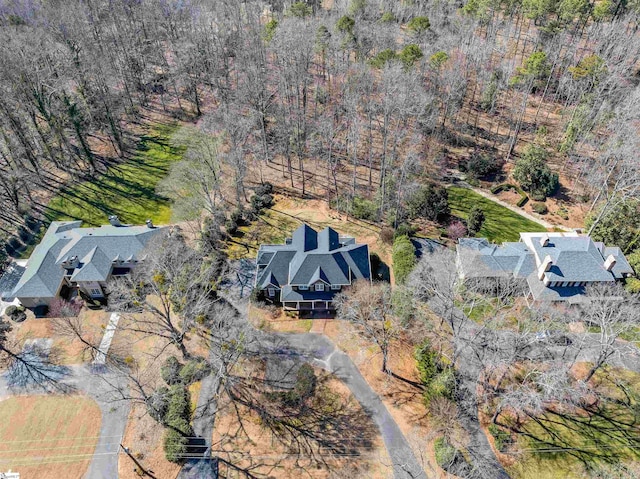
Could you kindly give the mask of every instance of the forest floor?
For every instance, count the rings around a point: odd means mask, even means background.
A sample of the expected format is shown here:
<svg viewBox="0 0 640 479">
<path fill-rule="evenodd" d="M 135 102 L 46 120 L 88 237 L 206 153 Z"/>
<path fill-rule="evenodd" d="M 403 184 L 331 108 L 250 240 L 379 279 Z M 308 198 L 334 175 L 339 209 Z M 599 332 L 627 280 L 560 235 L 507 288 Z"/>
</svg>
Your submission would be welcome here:
<svg viewBox="0 0 640 479">
<path fill-rule="evenodd" d="M 97 443 L 101 420 L 100 408 L 93 400 L 79 396 L 36 396 L 14 396 L 0 402 L 0 471 L 18 470 L 23 477 L 37 477 L 43 479 L 57 479 L 62 477 L 71 479 L 83 477 L 91 461 Z M 66 456 L 62 456 L 60 451 L 65 451 Z"/>
</svg>

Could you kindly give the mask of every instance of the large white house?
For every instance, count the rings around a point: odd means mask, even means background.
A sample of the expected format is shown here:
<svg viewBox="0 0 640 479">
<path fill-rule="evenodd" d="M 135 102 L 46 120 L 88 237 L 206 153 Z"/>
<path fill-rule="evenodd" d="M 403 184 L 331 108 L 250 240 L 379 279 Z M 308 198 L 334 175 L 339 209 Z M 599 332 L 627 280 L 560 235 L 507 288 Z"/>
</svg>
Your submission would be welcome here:
<svg viewBox="0 0 640 479">
<path fill-rule="evenodd" d="M 34 308 L 40 306 L 48 306 L 53 299 L 66 294 L 76 288 L 93 298 L 103 298 L 106 282 L 113 276 L 126 275 L 142 260 L 139 256 L 148 242 L 166 228 L 156 227 L 148 220 L 146 226 L 121 225 L 116 216 L 109 217 L 111 224 L 95 228 L 81 228 L 82 221 L 60 221 L 52 222 L 39 245 L 35 248 L 26 265 L 25 270 L 10 296 L 17 298 L 24 307 Z"/>
</svg>

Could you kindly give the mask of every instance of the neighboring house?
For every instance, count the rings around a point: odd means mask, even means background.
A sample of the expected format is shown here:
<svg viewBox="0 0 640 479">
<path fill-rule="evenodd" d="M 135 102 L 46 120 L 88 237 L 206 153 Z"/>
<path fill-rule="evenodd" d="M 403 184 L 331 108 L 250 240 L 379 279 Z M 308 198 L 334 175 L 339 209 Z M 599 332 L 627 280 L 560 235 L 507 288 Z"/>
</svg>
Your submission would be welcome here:
<svg viewBox="0 0 640 479">
<path fill-rule="evenodd" d="M 361 279 L 371 280 L 371 269 L 368 246 L 364 244 L 357 244 L 354 238 L 342 236 L 330 227 L 318 232 L 305 224 L 295 230 L 291 238 L 287 239 L 283 245 L 261 245 L 257 257 L 256 288 L 262 291 L 266 300 L 282 304 L 285 310 L 334 310 L 332 301 L 335 294 L 355 281 Z"/>
<path fill-rule="evenodd" d="M 457 246 L 457 262 L 459 275 L 464 281 L 492 278 L 514 278 L 526 282 L 532 298 L 537 301 L 565 301 L 572 303 L 584 300 L 585 287 L 597 283 L 611 283 L 633 275 L 633 270 L 619 248 L 606 246 L 600 242 L 595 242 L 588 236 L 573 232 L 567 233 L 552 232 L 548 233 L 520 233 L 520 242 L 506 242 L 499 246 L 488 242 L 486 238 L 461 238 Z"/>
<path fill-rule="evenodd" d="M 111 224 L 95 228 L 81 228 L 82 221 L 60 221 L 52 222 L 40 243 L 34 250 L 19 281 L 11 293 L 26 307 L 48 306 L 53 299 L 60 296 L 66 297 L 76 288 L 93 298 L 103 298 L 106 282 L 113 276 L 127 275 L 142 259 L 138 256 L 151 239 L 165 228 L 154 227 L 149 219 L 146 226 L 121 225 L 117 217 L 113 216 L 109 218 Z"/>
</svg>

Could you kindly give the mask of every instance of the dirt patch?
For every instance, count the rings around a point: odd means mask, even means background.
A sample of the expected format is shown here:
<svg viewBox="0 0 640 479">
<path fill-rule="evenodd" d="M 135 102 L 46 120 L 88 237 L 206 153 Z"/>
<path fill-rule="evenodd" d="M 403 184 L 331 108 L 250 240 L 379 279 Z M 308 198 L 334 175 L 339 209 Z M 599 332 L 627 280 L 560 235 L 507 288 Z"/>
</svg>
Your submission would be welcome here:
<svg viewBox="0 0 640 479">
<path fill-rule="evenodd" d="M 124 436 L 123 443 L 129 447 L 131 453 L 143 467 L 154 471 L 154 475 L 158 478 L 176 478 L 181 466 L 170 462 L 165 459 L 163 447 L 164 428 L 146 413 L 146 409 L 143 405 L 135 404 L 131 409 Z M 133 470 L 136 466 L 131 458 L 121 453 L 119 457 L 118 470 L 120 479 L 139 479 L 139 475 Z"/>
<path fill-rule="evenodd" d="M 97 443 L 101 420 L 101 413 L 99 407 L 93 400 L 80 396 L 15 396 L 0 402 L 0 470 L 5 471 L 10 469 L 25 478 L 31 477 L 40 479 L 79 478 L 83 477 L 89 465 Z"/>
<path fill-rule="evenodd" d="M 304 477 L 315 478 L 346 477 L 392 478 L 393 474 L 390 461 L 381 438 L 377 434 L 370 446 L 365 448 L 356 446 L 356 450 L 341 454 L 332 453 L 326 448 L 314 449 L 314 459 L 308 454 L 298 452 L 279 441 L 269 428 L 265 427 L 258 415 L 243 407 L 237 409 L 226 399 L 221 399 L 212 440 L 212 448 L 216 454 L 241 468 L 252 467 L 253 474 L 286 479 Z M 340 403 L 343 413 L 358 415 L 362 413 L 362 409 L 342 382 L 322 371 L 315 371 L 322 380 L 323 391 L 316 394 L 326 394 L 331 398 L 330 402 L 336 401 Z M 344 437 L 345 443 L 355 439 Z M 238 416 L 242 417 L 242 424 L 238 420 Z M 355 438 L 358 445 L 360 438 Z M 368 426 L 375 429 L 374 424 Z"/>
</svg>

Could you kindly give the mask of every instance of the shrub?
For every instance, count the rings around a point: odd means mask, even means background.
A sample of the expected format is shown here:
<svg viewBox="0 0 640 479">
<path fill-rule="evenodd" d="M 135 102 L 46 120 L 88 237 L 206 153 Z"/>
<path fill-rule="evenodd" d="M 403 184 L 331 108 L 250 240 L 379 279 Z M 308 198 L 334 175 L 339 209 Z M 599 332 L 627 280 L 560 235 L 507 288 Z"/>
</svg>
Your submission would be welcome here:
<svg viewBox="0 0 640 479">
<path fill-rule="evenodd" d="M 203 359 L 196 360 L 192 360 L 186 363 L 182 368 L 179 373 L 179 377 L 183 384 L 189 385 L 202 379 L 207 376 L 210 372 L 210 368 L 207 362 Z"/>
<path fill-rule="evenodd" d="M 391 23 L 396 21 L 396 19 L 393 13 L 387 11 L 382 14 L 379 20 L 380 23 Z"/>
<path fill-rule="evenodd" d="M 475 153 L 467 159 L 463 160 L 459 163 L 459 170 L 467 173 L 468 179 L 477 179 L 482 178 L 500 171 L 504 163 L 501 159 L 484 154 Z"/>
<path fill-rule="evenodd" d="M 524 195 L 523 194 L 516 204 L 519 207 L 521 207 L 525 205 L 529 200 L 528 196 Z"/>
<path fill-rule="evenodd" d="M 456 241 L 460 238 L 466 237 L 468 233 L 466 228 L 464 224 L 460 221 L 455 220 L 447 228 L 447 237 L 455 241 Z"/>
<path fill-rule="evenodd" d="M 257 187 L 255 190 L 255 194 L 258 196 L 271 195 L 273 192 L 273 185 L 269 182 L 265 182 Z"/>
<path fill-rule="evenodd" d="M 352 33 L 355 23 L 354 19 L 346 15 L 344 15 L 337 21 L 336 26 L 337 30 L 343 33 Z"/>
<path fill-rule="evenodd" d="M 164 381 L 169 385 L 173 385 L 179 383 L 181 380 L 180 373 L 183 366 L 176 357 L 171 356 L 166 359 L 165 363 L 161 366 L 161 376 Z"/>
<path fill-rule="evenodd" d="M 21 306 L 9 305 L 5 310 L 5 315 L 10 319 L 15 322 L 21 322 L 26 320 L 25 308 Z"/>
<path fill-rule="evenodd" d="M 168 391 L 168 402 L 167 411 L 164 420 L 167 427 L 164 439 L 164 449 L 166 459 L 172 462 L 179 463 L 183 462 L 184 458 L 188 451 L 189 439 L 194 434 L 190 424 L 190 397 L 189 392 L 185 386 L 181 385 L 173 385 Z"/>
<path fill-rule="evenodd" d="M 406 68 L 410 68 L 416 61 L 423 57 L 423 53 L 419 46 L 415 44 L 409 44 L 404 47 L 401 51 L 399 57 L 402 62 Z"/>
<path fill-rule="evenodd" d="M 252 304 L 256 305 L 260 305 L 264 304 L 265 300 L 265 296 L 264 291 L 258 288 L 254 288 L 251 292 L 250 296 L 250 300 Z"/>
<path fill-rule="evenodd" d="M 408 223 L 399 223 L 394 233 L 394 239 L 399 236 L 409 236 L 413 235 L 416 231 L 416 228 Z"/>
<path fill-rule="evenodd" d="M 296 383 L 294 388 L 298 396 L 303 400 L 311 397 L 315 394 L 317 383 L 317 378 L 313 367 L 306 363 L 303 363 L 297 373 Z"/>
<path fill-rule="evenodd" d="M 436 461 L 440 467 L 446 470 L 454 461 L 456 457 L 457 451 L 444 437 L 438 437 L 434 442 L 434 450 Z"/>
<path fill-rule="evenodd" d="M 308 5 L 303 1 L 299 1 L 292 4 L 285 14 L 288 16 L 292 16 L 302 18 L 312 15 L 312 7 Z"/>
<path fill-rule="evenodd" d="M 268 194 L 258 195 L 257 194 L 252 196 L 250 200 L 252 211 L 257 216 L 263 209 L 271 207 L 274 203 L 272 194 Z"/>
<path fill-rule="evenodd" d="M 440 354 L 432 348 L 430 341 L 427 339 L 418 345 L 414 351 L 414 355 L 422 384 L 428 386 L 441 368 L 440 363 Z"/>
<path fill-rule="evenodd" d="M 471 235 L 476 235 L 481 229 L 484 223 L 485 219 L 485 215 L 483 210 L 479 206 L 475 205 L 470 211 L 467 220 L 467 229 Z"/>
<path fill-rule="evenodd" d="M 398 55 L 392 49 L 386 49 L 381 51 L 374 56 L 369 60 L 369 63 L 372 67 L 380 69 L 384 67 L 387 63 L 398 59 Z"/>
<path fill-rule="evenodd" d="M 270 42 L 273 38 L 277 29 L 278 25 L 278 21 L 275 19 L 273 19 L 266 23 L 264 28 L 263 37 L 266 42 Z"/>
<path fill-rule="evenodd" d="M 530 194 L 530 198 L 534 201 L 539 202 L 543 202 L 545 201 L 547 197 L 544 193 L 538 192 L 531 192 Z"/>
<path fill-rule="evenodd" d="M 169 405 L 169 390 L 165 387 L 160 387 L 150 396 L 146 403 L 148 414 L 155 420 L 163 424 Z"/>
<path fill-rule="evenodd" d="M 545 203 L 540 202 L 536 202 L 532 204 L 532 207 L 533 211 L 539 214 L 543 215 L 548 213 L 548 209 Z"/>
<path fill-rule="evenodd" d="M 361 198 L 356 196 L 353 199 L 350 210 L 351 215 L 356 218 L 369 221 L 375 221 L 377 218 L 377 207 L 374 202 L 366 199 Z"/>
<path fill-rule="evenodd" d="M 442 222 L 446 220 L 450 213 L 447 190 L 443 187 L 431 183 L 421 187 L 409 197 L 406 203 L 408 213 L 411 218 L 423 217 L 429 220 L 434 221 Z"/>
<path fill-rule="evenodd" d="M 455 371 L 450 367 L 445 367 L 442 371 L 435 375 L 426 390 L 424 396 L 427 403 L 436 398 L 441 397 L 451 400 L 455 399 L 456 383 Z"/>
<path fill-rule="evenodd" d="M 488 430 L 493 437 L 495 442 L 495 446 L 498 451 L 503 452 L 508 445 L 510 444 L 511 440 L 511 436 L 509 432 L 505 431 L 493 423 L 488 426 Z"/>
<path fill-rule="evenodd" d="M 640 293 L 640 279 L 636 278 L 627 278 L 625 281 L 625 287 L 628 292 L 633 294 L 637 294 Z"/>
<path fill-rule="evenodd" d="M 407 24 L 407 28 L 417 34 L 421 34 L 427 31 L 430 27 L 430 22 L 427 16 L 419 16 L 411 19 Z"/>
<path fill-rule="evenodd" d="M 394 241 L 392 253 L 393 268 L 395 279 L 398 284 L 402 284 L 404 282 L 416 263 L 415 253 L 415 249 L 408 236 L 398 236 Z"/>
<path fill-rule="evenodd" d="M 229 219 L 225 222 L 225 227 L 227 234 L 232 235 L 236 233 L 240 224 L 242 223 L 243 219 L 243 213 L 241 209 L 237 208 L 230 213 Z"/>
<path fill-rule="evenodd" d="M 530 145 L 524 153 L 522 157 L 517 160 L 514 167 L 513 174 L 514 179 L 519 183 L 524 190 L 541 195 L 550 196 L 555 192 L 559 185 L 558 175 L 550 170 L 546 162 L 548 155 L 545 149 L 537 145 Z"/>
<path fill-rule="evenodd" d="M 393 290 L 392 297 L 392 303 L 394 314 L 400 321 L 402 325 L 408 325 L 415 316 L 414 298 L 410 290 L 404 287 L 398 287 Z"/>
</svg>

